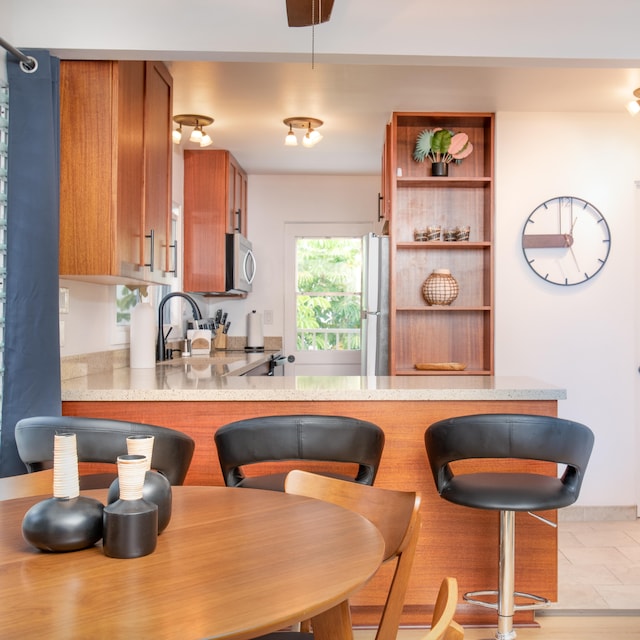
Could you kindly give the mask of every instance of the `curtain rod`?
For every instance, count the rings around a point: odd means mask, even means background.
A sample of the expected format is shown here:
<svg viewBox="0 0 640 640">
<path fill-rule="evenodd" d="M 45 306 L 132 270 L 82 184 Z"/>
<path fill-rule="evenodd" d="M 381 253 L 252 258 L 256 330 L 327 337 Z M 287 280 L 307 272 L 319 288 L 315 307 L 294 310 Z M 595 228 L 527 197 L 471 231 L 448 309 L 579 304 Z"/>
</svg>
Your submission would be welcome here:
<svg viewBox="0 0 640 640">
<path fill-rule="evenodd" d="M 11 45 L 7 41 L 0 37 L 0 46 L 9 52 L 14 56 L 20 61 L 22 70 L 26 72 L 30 72 L 34 71 L 37 67 L 37 62 L 35 59 L 24 54 L 16 48 Z"/>
</svg>

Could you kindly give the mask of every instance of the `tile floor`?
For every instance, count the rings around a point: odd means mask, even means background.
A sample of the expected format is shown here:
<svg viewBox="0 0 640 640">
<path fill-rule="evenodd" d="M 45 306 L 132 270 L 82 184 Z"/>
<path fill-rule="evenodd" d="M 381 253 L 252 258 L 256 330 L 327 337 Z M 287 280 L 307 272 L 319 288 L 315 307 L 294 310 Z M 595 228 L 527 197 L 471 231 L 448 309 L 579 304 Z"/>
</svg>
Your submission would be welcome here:
<svg viewBox="0 0 640 640">
<path fill-rule="evenodd" d="M 521 628 L 517 630 L 518 640 L 599 640 L 612 637 L 618 640 L 640 640 L 640 519 L 627 521 L 601 521 L 561 522 L 559 526 L 559 602 L 537 613 L 538 628 Z M 465 628 L 465 638 L 469 640 L 495 640 L 495 628 Z M 401 629 L 398 634 L 398 640 L 424 640 L 427 629 Z M 357 630 L 354 634 L 355 640 L 375 640 L 375 630 Z"/>
<path fill-rule="evenodd" d="M 635 610 L 640 616 L 640 519 L 626 521 L 560 522 L 558 531 L 559 549 L 559 587 L 558 602 L 552 608 L 561 611 L 586 609 L 592 611 Z"/>
</svg>

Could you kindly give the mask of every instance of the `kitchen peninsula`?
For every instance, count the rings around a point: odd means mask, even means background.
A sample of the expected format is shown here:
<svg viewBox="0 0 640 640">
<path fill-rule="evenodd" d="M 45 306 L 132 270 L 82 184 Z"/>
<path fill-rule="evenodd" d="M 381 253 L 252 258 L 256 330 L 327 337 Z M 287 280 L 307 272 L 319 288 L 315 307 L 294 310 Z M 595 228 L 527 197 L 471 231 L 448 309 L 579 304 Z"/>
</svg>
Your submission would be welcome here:
<svg viewBox="0 0 640 640">
<path fill-rule="evenodd" d="M 282 377 L 216 375 L 215 364 L 204 365 L 198 373 L 183 362 L 159 366 L 140 379 L 139 371 L 124 368 L 64 380 L 62 391 L 64 415 L 102 417 L 162 425 L 182 430 L 196 440 L 196 450 L 186 484 L 222 485 L 213 435 L 218 427 L 232 421 L 256 416 L 304 413 L 347 415 L 377 423 L 385 431 L 385 446 L 376 486 L 418 491 L 422 496 L 422 529 L 407 595 L 403 625 L 427 625 L 430 619 L 431 606 L 443 575 L 453 575 L 458 579 L 460 591 L 497 587 L 498 519 L 494 512 L 466 509 L 441 500 L 436 492 L 424 448 L 424 431 L 432 422 L 456 415 L 500 412 L 557 415 L 557 401 L 566 398 L 565 390 L 531 379 L 486 376 L 370 377 Z M 516 588 L 538 594 L 557 599 L 557 533 L 553 528 L 525 514 L 517 514 Z M 352 600 L 354 625 L 377 623 L 391 569 L 387 566 Z M 495 611 L 460 603 L 458 613 L 461 623 L 495 624 Z M 517 614 L 516 623 L 533 624 L 533 612 L 525 611 Z M 552 475 L 556 466 L 547 463 L 525 463 Z M 276 463 L 262 467 L 260 471 L 277 468 Z M 553 520 L 556 513 L 546 513 Z"/>
</svg>

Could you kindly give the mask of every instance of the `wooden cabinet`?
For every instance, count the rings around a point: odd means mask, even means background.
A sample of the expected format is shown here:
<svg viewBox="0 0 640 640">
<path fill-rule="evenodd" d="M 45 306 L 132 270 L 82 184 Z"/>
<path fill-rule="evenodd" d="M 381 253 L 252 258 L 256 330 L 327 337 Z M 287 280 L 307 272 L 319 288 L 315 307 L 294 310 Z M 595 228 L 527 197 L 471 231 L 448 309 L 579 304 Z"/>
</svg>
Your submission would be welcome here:
<svg viewBox="0 0 640 640">
<path fill-rule="evenodd" d="M 184 290 L 189 292 L 220 293 L 225 291 L 225 234 L 238 231 L 246 236 L 247 222 L 247 176 L 230 152 L 225 150 L 185 150 L 184 158 Z"/>
<path fill-rule="evenodd" d="M 392 155 L 395 157 L 391 152 L 391 125 L 389 122 L 386 126 L 384 143 L 383 147 L 381 173 L 381 189 L 379 199 L 378 221 L 384 220 L 388 224 L 391 218 L 391 204 L 392 182 L 394 175 L 392 168 Z"/>
<path fill-rule="evenodd" d="M 230 153 L 228 155 L 228 176 L 229 180 L 228 199 L 228 205 L 229 209 L 228 216 L 227 232 L 230 233 L 238 232 L 247 235 L 247 175 Z"/>
<path fill-rule="evenodd" d="M 492 375 L 494 371 L 493 212 L 494 187 L 493 163 L 494 116 L 486 113 L 393 113 L 389 135 L 391 186 L 390 262 L 391 276 L 390 307 L 390 375 L 422 375 L 451 373 L 457 375 Z M 431 161 L 417 162 L 412 158 L 416 140 L 422 130 L 442 128 L 468 134 L 474 151 L 459 163 L 450 163 L 448 177 L 431 177 Z M 434 269 L 449 269 L 459 284 L 459 296 L 449 306 L 428 306 L 422 297 L 422 284 Z M 470 227 L 469 241 L 415 241 L 414 230 L 438 225 L 443 229 L 466 225 Z M 458 371 L 427 371 L 415 369 L 417 363 L 463 363 L 466 369 Z"/>
<path fill-rule="evenodd" d="M 164 64 L 156 62 L 146 62 L 145 86 L 144 149 L 144 165 L 145 169 L 143 219 L 145 261 L 148 266 L 146 280 L 160 284 L 169 284 L 177 269 L 177 246 L 171 242 L 171 168 L 172 146 L 171 130 L 172 114 L 172 79 Z"/>
<path fill-rule="evenodd" d="M 173 266 L 169 264 L 171 142 L 172 83 L 169 73 L 162 64 L 138 61 L 62 61 L 60 73 L 61 153 L 60 232 L 60 276 L 102 283 L 169 283 Z M 151 234 L 156 242 L 152 250 L 150 240 Z"/>
</svg>

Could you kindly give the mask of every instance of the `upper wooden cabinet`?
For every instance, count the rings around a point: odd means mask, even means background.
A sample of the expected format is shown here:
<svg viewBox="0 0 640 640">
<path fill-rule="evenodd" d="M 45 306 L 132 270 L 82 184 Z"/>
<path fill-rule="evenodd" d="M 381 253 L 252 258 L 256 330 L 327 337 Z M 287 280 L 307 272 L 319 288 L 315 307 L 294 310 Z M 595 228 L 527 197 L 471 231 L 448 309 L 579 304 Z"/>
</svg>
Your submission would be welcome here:
<svg viewBox="0 0 640 640">
<path fill-rule="evenodd" d="M 493 169 L 494 116 L 487 113 L 393 113 L 387 140 L 388 171 L 390 190 L 390 267 L 391 271 L 390 312 L 390 375 L 416 375 L 452 373 L 456 375 L 492 375 L 494 370 L 493 213 L 494 186 Z M 467 133 L 474 151 L 459 163 L 450 163 L 448 177 L 431 176 L 431 161 L 416 162 L 413 157 L 416 140 L 422 130 L 438 128 Z M 428 306 L 422 295 L 423 282 L 436 269 L 448 269 L 460 285 L 458 297 L 449 306 Z M 469 225 L 470 231 L 469 241 L 415 241 L 415 231 L 439 225 L 442 230 Z M 418 370 L 415 364 L 458 363 L 467 366 L 463 371 L 438 370 L 432 371 Z"/>
<path fill-rule="evenodd" d="M 138 61 L 62 61 L 60 73 L 61 154 L 60 233 L 60 276 L 103 283 L 170 283 L 175 267 L 169 239 L 171 216 L 170 204 L 172 80 L 167 70 L 161 63 Z"/>
<path fill-rule="evenodd" d="M 220 293 L 226 290 L 225 268 L 226 264 L 225 234 L 239 232 L 246 236 L 247 230 L 247 176 L 230 152 L 225 150 L 185 150 L 184 158 L 184 290 L 189 292 Z"/>
<path fill-rule="evenodd" d="M 162 284 L 169 284 L 177 269 L 177 247 L 172 243 L 171 232 L 171 174 L 172 140 L 171 136 L 172 122 L 172 79 L 164 64 L 156 62 L 146 62 L 145 83 L 144 152 L 145 177 L 144 182 L 143 227 L 145 238 L 143 242 L 145 261 L 148 265 L 146 279 L 151 282 Z"/>
</svg>

